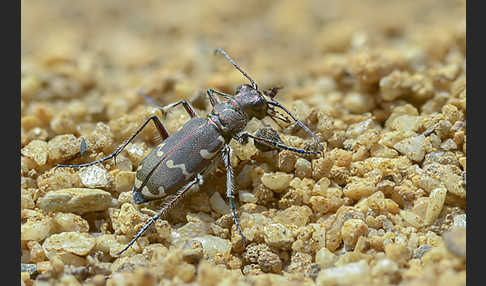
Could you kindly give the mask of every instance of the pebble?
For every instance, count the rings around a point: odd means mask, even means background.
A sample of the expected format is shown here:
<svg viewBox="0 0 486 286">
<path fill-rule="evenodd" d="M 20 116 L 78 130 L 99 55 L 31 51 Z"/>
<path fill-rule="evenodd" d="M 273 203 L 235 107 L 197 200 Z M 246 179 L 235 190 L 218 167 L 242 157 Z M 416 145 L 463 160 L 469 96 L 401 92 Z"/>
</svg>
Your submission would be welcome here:
<svg viewBox="0 0 486 286">
<path fill-rule="evenodd" d="M 51 217 L 43 215 L 39 212 L 35 211 L 30 211 L 26 220 L 26 221 L 21 224 L 21 241 L 28 241 L 32 240 L 37 241 L 41 241 L 45 239 L 45 238 L 49 236 L 52 230 L 52 221 Z"/>
<path fill-rule="evenodd" d="M 358 282 L 366 276 L 369 272 L 369 267 L 365 260 L 360 260 L 362 261 L 352 263 L 344 264 L 346 265 L 321 270 L 316 280 L 316 284 L 320 286 L 331 285 L 351 285 Z"/>
<path fill-rule="evenodd" d="M 214 192 L 211 196 L 209 200 L 209 201 L 211 208 L 219 214 L 222 215 L 229 213 L 230 213 L 230 207 L 223 199 L 219 192 Z"/>
<path fill-rule="evenodd" d="M 90 212 L 106 210 L 109 207 L 112 200 L 110 193 L 99 189 L 75 188 L 68 188 L 49 192 L 44 196 L 38 199 L 37 206 L 42 209 L 49 212 L 72 212 L 78 214 L 82 214 Z"/>
<path fill-rule="evenodd" d="M 46 164 L 48 157 L 48 143 L 44 141 L 38 140 L 32 140 L 28 145 L 21 149 L 21 154 L 34 160 L 37 164 L 37 165 L 42 166 Z"/>
<path fill-rule="evenodd" d="M 229 254 L 231 250 L 231 242 L 228 240 L 220 238 L 215 236 L 209 235 L 204 235 L 206 236 L 198 237 L 194 238 L 194 240 L 198 241 L 202 244 L 203 250 L 206 255 L 211 258 L 218 254 L 225 255 L 229 255 Z"/>
<path fill-rule="evenodd" d="M 84 186 L 88 188 L 107 188 L 109 185 L 109 175 L 105 168 L 98 165 L 94 165 L 82 168 L 78 171 L 78 175 L 79 175 Z"/>
<path fill-rule="evenodd" d="M 464 258 L 466 258 L 466 236 L 467 232 L 465 227 L 456 227 L 448 231 L 443 234 L 443 238 L 447 249 L 452 253 L 457 256 Z"/>
<path fill-rule="evenodd" d="M 333 267 L 338 258 L 333 252 L 329 251 L 326 247 L 322 247 L 319 251 L 316 252 L 315 259 L 316 263 L 318 263 L 321 267 L 321 269 L 324 269 Z"/>
<path fill-rule="evenodd" d="M 372 269 L 371 271 L 372 275 L 376 276 L 380 276 L 393 274 L 397 272 L 399 269 L 398 265 L 393 261 L 389 259 L 385 258 L 378 261 Z"/>
<path fill-rule="evenodd" d="M 70 158 L 77 154 L 80 150 L 81 143 L 81 139 L 76 138 L 73 134 L 67 134 L 63 135 L 58 135 L 48 141 L 48 159 L 56 162 L 69 159 Z"/>
<path fill-rule="evenodd" d="M 393 147 L 402 154 L 407 156 L 411 160 L 416 162 L 420 162 L 424 159 L 425 153 L 424 143 L 425 141 L 425 135 L 419 135 L 413 137 L 407 138 L 395 144 Z"/>
<path fill-rule="evenodd" d="M 311 162 L 303 158 L 298 158 L 295 163 L 295 174 L 300 178 L 308 178 L 312 176 L 312 167 Z"/>
<path fill-rule="evenodd" d="M 356 243 L 361 236 L 366 236 L 368 233 L 368 226 L 363 220 L 359 219 L 350 219 L 345 221 L 341 229 L 341 234 L 345 247 L 349 250 L 354 249 Z"/>
<path fill-rule="evenodd" d="M 238 193 L 239 197 L 239 201 L 241 202 L 248 203 L 257 203 L 258 201 L 257 197 L 252 193 L 245 190 L 240 190 Z"/>
<path fill-rule="evenodd" d="M 58 232 L 88 232 L 89 228 L 88 222 L 80 216 L 75 214 L 69 213 L 57 213 L 53 218 L 54 229 Z"/>
<path fill-rule="evenodd" d="M 269 246 L 274 247 L 278 249 L 285 249 L 289 247 L 294 240 L 291 230 L 285 228 L 285 226 L 279 223 L 270 224 L 264 227 L 264 237 L 265 241 Z"/>
<path fill-rule="evenodd" d="M 312 209 L 307 206 L 292 206 L 284 210 L 279 210 L 276 215 L 274 219 L 277 222 L 279 222 L 285 225 L 294 225 L 298 227 L 306 225 L 310 218 L 312 214 Z"/>
<path fill-rule="evenodd" d="M 443 188 L 437 188 L 432 191 L 429 196 L 429 200 L 427 208 L 425 215 L 424 222 L 427 225 L 433 224 L 441 212 L 443 208 L 447 192 L 446 188 L 441 187 Z"/>
<path fill-rule="evenodd" d="M 42 245 L 47 254 L 48 257 L 53 254 L 57 254 L 61 252 L 68 252 L 76 255 L 83 256 L 87 255 L 94 247 L 96 243 L 96 239 L 87 233 L 71 232 L 65 232 L 58 234 L 54 234 L 47 238 Z"/>
<path fill-rule="evenodd" d="M 293 178 L 293 175 L 282 172 L 275 172 L 271 173 L 264 173 L 262 177 L 261 178 L 263 185 L 272 190 L 278 193 L 282 192 L 283 191 L 289 186 L 290 182 Z"/>
</svg>

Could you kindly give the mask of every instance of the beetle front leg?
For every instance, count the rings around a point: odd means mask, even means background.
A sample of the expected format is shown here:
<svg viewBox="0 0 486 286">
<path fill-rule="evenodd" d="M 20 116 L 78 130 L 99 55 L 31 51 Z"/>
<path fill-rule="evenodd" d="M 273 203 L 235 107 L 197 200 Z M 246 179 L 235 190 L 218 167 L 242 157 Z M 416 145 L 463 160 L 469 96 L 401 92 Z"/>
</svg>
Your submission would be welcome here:
<svg viewBox="0 0 486 286">
<path fill-rule="evenodd" d="M 262 144 L 271 146 L 278 149 L 284 150 L 288 150 L 296 153 L 312 155 L 310 154 L 321 154 L 321 152 L 315 151 L 308 151 L 301 149 L 290 147 L 278 142 L 270 140 L 266 138 L 255 136 L 245 131 L 237 134 L 233 137 L 241 144 L 245 144 L 248 142 L 248 138 L 252 138 L 255 141 L 257 141 Z"/>
<path fill-rule="evenodd" d="M 234 195 L 234 190 L 235 186 L 234 181 L 234 172 L 231 163 L 232 149 L 229 145 L 225 145 L 222 150 L 221 155 L 222 153 L 222 158 L 227 171 L 227 191 L 226 195 L 230 203 L 230 205 L 235 224 L 239 233 L 241 237 L 244 244 L 246 240 L 242 233 L 238 220 L 235 207 L 234 200 L 235 196 Z"/>
</svg>

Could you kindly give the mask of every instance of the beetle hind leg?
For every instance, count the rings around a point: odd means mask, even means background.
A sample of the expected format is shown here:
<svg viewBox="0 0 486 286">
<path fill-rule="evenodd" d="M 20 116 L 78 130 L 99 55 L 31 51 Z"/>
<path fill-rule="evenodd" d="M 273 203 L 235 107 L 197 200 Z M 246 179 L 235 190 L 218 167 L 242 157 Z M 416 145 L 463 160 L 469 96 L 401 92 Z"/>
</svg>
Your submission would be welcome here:
<svg viewBox="0 0 486 286">
<path fill-rule="evenodd" d="M 175 196 L 173 196 L 171 200 L 162 207 L 157 214 L 150 218 L 132 239 L 121 251 L 117 253 L 117 256 L 121 255 L 125 251 L 153 224 L 158 219 L 165 216 L 170 209 L 174 206 L 186 195 L 188 190 L 190 190 L 192 186 L 202 181 L 201 176 L 198 175 L 195 179 L 191 181 L 178 191 Z M 146 200 L 142 198 L 140 192 L 134 192 L 133 199 L 139 199 Z M 140 194 L 140 198 L 136 193 Z"/>
<path fill-rule="evenodd" d="M 111 154 L 100 159 L 92 162 L 81 164 L 75 165 L 71 165 L 59 164 L 54 168 L 63 167 L 69 167 L 74 168 L 81 167 L 85 167 L 101 163 L 112 158 L 114 159 L 116 165 L 116 156 L 123 151 L 124 148 L 143 130 L 150 121 L 152 120 L 164 141 L 169 136 L 166 130 L 163 125 L 160 121 L 157 116 L 152 116 L 147 119 L 137 131 Z"/>
</svg>

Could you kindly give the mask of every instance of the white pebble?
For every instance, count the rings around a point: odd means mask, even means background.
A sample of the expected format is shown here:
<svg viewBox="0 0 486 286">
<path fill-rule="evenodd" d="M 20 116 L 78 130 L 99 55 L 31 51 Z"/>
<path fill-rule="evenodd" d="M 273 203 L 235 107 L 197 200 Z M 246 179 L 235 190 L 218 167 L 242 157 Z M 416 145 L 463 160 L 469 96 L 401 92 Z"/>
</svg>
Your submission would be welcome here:
<svg viewBox="0 0 486 286">
<path fill-rule="evenodd" d="M 108 187 L 109 183 L 107 170 L 97 165 L 93 165 L 85 168 L 82 168 L 78 173 L 84 186 L 91 188 Z"/>
</svg>

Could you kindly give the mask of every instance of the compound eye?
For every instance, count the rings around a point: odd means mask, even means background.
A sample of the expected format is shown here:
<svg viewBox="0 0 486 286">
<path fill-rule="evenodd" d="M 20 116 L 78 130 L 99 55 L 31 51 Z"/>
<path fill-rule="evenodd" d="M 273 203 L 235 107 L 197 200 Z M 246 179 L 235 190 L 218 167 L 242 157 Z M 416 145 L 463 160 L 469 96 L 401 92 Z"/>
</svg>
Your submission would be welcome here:
<svg viewBox="0 0 486 286">
<path fill-rule="evenodd" d="M 239 86 L 236 89 L 236 94 L 240 93 L 241 92 L 246 90 L 251 89 L 251 86 L 247 84 L 243 84 Z"/>
</svg>

